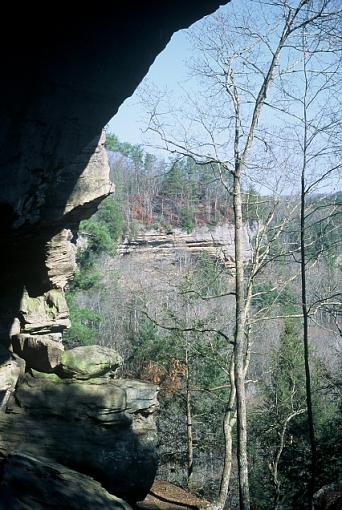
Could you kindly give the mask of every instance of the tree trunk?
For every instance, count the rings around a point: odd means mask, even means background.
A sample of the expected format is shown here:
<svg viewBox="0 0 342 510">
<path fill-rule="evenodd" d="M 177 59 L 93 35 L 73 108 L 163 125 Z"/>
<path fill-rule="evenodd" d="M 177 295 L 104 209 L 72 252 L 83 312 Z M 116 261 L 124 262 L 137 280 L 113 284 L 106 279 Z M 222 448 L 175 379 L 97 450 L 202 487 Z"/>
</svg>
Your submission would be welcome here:
<svg viewBox="0 0 342 510">
<path fill-rule="evenodd" d="M 309 346 L 308 319 L 309 313 L 307 303 L 306 280 L 306 266 L 305 227 L 306 189 L 307 151 L 310 144 L 309 137 L 308 104 L 308 97 L 309 79 L 307 75 L 307 58 L 305 46 L 305 32 L 303 32 L 303 64 L 304 84 L 303 111 L 303 121 L 304 125 L 303 138 L 303 153 L 301 177 L 301 211 L 300 215 L 301 227 L 300 233 L 301 273 L 302 312 L 303 314 L 303 335 L 305 376 L 306 384 L 306 398 L 308 418 L 309 437 L 311 454 L 311 473 L 308 491 L 309 508 L 313 510 L 313 495 L 315 491 L 316 465 L 316 446 L 314 426 L 312 402 L 311 380 L 309 356 Z"/>
<path fill-rule="evenodd" d="M 244 360 L 245 356 L 245 306 L 244 283 L 244 274 L 242 244 L 242 229 L 243 225 L 242 218 L 241 187 L 241 173 L 240 162 L 237 160 L 234 176 L 234 195 L 233 199 L 234 213 L 235 247 L 235 262 L 236 306 L 234 360 L 235 366 L 235 375 L 237 418 L 237 451 L 239 478 L 240 510 L 250 510 L 249 482 L 248 475 L 247 440 L 247 418 L 245 388 Z"/>
<path fill-rule="evenodd" d="M 225 413 L 223 423 L 223 429 L 225 442 L 224 449 L 224 463 L 221 478 L 219 494 L 217 502 L 215 506 L 216 509 L 223 510 L 229 493 L 229 487 L 232 465 L 232 449 L 233 441 L 232 434 L 236 421 L 236 411 L 234 410 L 236 393 L 235 386 L 235 378 L 234 373 L 235 369 L 234 362 L 234 352 L 232 356 L 230 371 L 230 390 L 229 399 Z"/>
<path fill-rule="evenodd" d="M 309 508 L 313 510 L 313 496 L 315 489 L 316 467 L 316 446 L 314 426 L 312 402 L 311 380 L 309 356 L 308 314 L 306 284 L 305 238 L 305 165 L 304 163 L 301 180 L 301 278 L 303 325 L 304 360 L 305 369 L 306 391 L 306 398 L 308 418 L 309 437 L 311 453 L 311 474 L 308 489 Z"/>
<path fill-rule="evenodd" d="M 193 470 L 193 439 L 192 420 L 191 397 L 190 380 L 189 361 L 188 348 L 185 352 L 186 376 L 186 405 L 187 427 L 187 482 L 189 489 L 191 486 Z"/>
</svg>

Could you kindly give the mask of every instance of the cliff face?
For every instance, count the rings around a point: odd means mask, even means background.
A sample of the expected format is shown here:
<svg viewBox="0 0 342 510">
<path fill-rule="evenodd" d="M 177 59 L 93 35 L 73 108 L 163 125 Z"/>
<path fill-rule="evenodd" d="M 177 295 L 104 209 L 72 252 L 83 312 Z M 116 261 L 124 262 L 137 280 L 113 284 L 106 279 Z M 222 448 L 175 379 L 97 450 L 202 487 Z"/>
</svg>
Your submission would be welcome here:
<svg viewBox="0 0 342 510">
<path fill-rule="evenodd" d="M 228 223 L 222 225 L 218 225 L 214 227 L 203 226 L 195 228 L 190 234 L 178 228 L 168 232 L 151 229 L 139 234 L 133 240 L 125 239 L 120 245 L 117 253 L 121 256 L 131 256 L 146 260 L 159 259 L 164 259 L 170 262 L 175 260 L 179 252 L 186 254 L 198 255 L 202 253 L 206 253 L 221 260 L 228 267 L 234 267 L 234 228 L 232 224 Z M 254 236 L 254 228 L 245 223 L 243 230 L 243 253 L 245 261 L 250 260 L 252 252 L 251 240 Z"/>
<path fill-rule="evenodd" d="M 64 508 L 128 508 L 127 504 L 111 495 L 131 501 L 143 499 L 153 482 L 157 466 L 155 412 L 158 406 L 156 386 L 134 381 L 115 380 L 114 371 L 123 361 L 112 349 L 86 347 L 65 352 L 62 342 L 62 333 L 70 324 L 68 308 L 63 290 L 76 269 L 72 228 L 76 227 L 81 219 L 89 217 L 99 202 L 112 191 L 107 157 L 104 145 L 105 137 L 101 136 L 99 143 L 88 147 L 50 187 L 38 182 L 34 195 L 18 202 L 19 213 L 16 228 L 23 236 L 12 235 L 11 252 L 7 252 L 7 273 L 3 275 L 2 281 L 8 290 L 13 288 L 22 295 L 18 306 L 14 308 L 16 294 L 8 293 L 1 309 L 3 322 L 2 339 L 8 350 L 0 345 L 0 463 L 3 473 L 3 480 L 0 484 L 0 508 Z M 81 165 L 85 166 L 72 191 L 68 194 L 68 180 Z M 82 486 L 87 487 L 82 494 L 83 507 L 77 495 Z M 24 249 L 29 258 L 23 262 Z M 41 477 L 42 472 L 50 474 Z"/>
</svg>

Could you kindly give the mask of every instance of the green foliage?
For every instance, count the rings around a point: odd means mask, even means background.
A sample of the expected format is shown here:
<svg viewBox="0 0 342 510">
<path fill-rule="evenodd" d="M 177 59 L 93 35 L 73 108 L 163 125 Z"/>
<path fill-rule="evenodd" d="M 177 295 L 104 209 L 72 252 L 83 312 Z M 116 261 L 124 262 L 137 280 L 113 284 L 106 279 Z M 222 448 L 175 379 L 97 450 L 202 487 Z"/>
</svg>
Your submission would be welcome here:
<svg viewBox="0 0 342 510">
<path fill-rule="evenodd" d="M 105 145 L 106 149 L 114 152 L 119 151 L 120 143 L 118 138 L 114 133 L 106 132 L 106 138 Z"/>
<path fill-rule="evenodd" d="M 72 288 L 75 292 L 75 290 L 84 290 L 82 291 L 88 290 L 94 287 L 99 287 L 101 284 L 101 274 L 91 264 L 87 265 L 83 261 L 82 269 L 77 271 L 74 277 L 72 284 Z"/>
<path fill-rule="evenodd" d="M 136 163 L 142 163 L 144 154 L 143 150 L 140 145 L 133 145 L 126 142 L 120 142 L 117 136 L 113 133 L 107 132 L 106 137 L 105 147 L 109 150 L 114 152 L 118 152 L 129 157 Z"/>
<path fill-rule="evenodd" d="M 146 317 L 139 317 L 139 323 L 135 330 L 128 332 L 132 343 L 132 357 L 136 366 L 142 367 L 148 364 L 152 360 L 164 366 L 167 365 L 175 351 L 170 344 L 166 335 L 162 333 L 158 327 L 150 320 Z"/>
<path fill-rule="evenodd" d="M 190 307 L 199 297 L 190 291 L 194 290 L 203 291 L 204 294 L 211 294 L 221 289 L 218 276 L 221 270 L 213 258 L 205 254 L 199 258 L 191 276 L 181 287 L 182 310 L 166 307 L 158 318 L 158 322 L 176 326 L 172 331 L 159 327 L 143 314 L 136 313 L 137 309 L 144 307 L 144 302 L 134 304 L 128 332 L 131 340 L 132 348 L 128 369 L 128 376 L 150 380 L 160 385 L 160 409 L 159 431 L 161 446 L 161 458 L 163 462 L 172 464 L 173 472 L 177 473 L 177 483 L 185 482 L 186 464 L 186 404 L 187 386 L 186 353 L 187 351 L 190 390 L 195 442 L 194 446 L 196 470 L 198 460 L 202 454 L 207 455 L 211 452 L 221 458 L 222 429 L 218 424 L 222 419 L 227 397 L 227 376 L 222 367 L 226 367 L 231 349 L 226 340 L 218 335 L 210 334 L 206 335 L 195 330 L 202 325 L 203 317 L 191 316 Z M 194 331 L 185 331 L 190 326 Z"/>
<path fill-rule="evenodd" d="M 254 296 L 252 300 L 252 306 L 257 310 L 266 309 L 274 305 L 280 305 L 283 312 L 294 313 L 298 310 L 298 305 L 296 297 L 290 288 L 286 286 L 280 289 L 271 282 L 267 282 L 256 283 L 254 286 Z"/>
<path fill-rule="evenodd" d="M 109 197 L 104 200 L 101 203 L 96 214 L 96 220 L 101 224 L 106 226 L 111 239 L 115 243 L 119 239 L 122 234 L 123 226 L 123 218 L 121 205 L 116 198 Z"/>
<path fill-rule="evenodd" d="M 194 228 L 193 213 L 193 212 L 190 208 L 186 207 L 187 208 L 181 208 L 180 211 L 180 220 L 181 228 L 186 231 L 186 232 L 191 233 Z"/>
<path fill-rule="evenodd" d="M 166 174 L 163 181 L 162 188 L 162 193 L 170 197 L 176 198 L 181 196 L 185 190 L 185 182 L 183 168 L 182 164 L 177 162 L 172 165 L 170 169 Z"/>
<path fill-rule="evenodd" d="M 299 320 L 286 319 L 279 346 L 273 350 L 269 377 L 261 384 L 261 403 L 251 411 L 249 419 L 251 472 L 251 491 L 254 508 L 262 510 L 273 508 L 275 496 L 273 482 L 269 468 L 275 460 L 280 444 L 280 439 L 286 419 L 295 411 L 303 411 L 288 422 L 285 434 L 284 448 L 278 466 L 281 496 L 279 509 L 290 510 L 294 508 L 306 508 L 308 483 L 310 476 L 310 453 L 306 411 L 305 377 L 303 367 L 303 346 Z M 333 480 L 337 480 L 341 474 L 340 447 L 336 448 L 341 437 L 338 425 L 341 421 L 338 417 L 339 413 L 335 398 L 324 390 L 324 395 L 321 388 L 326 386 L 325 380 L 326 376 L 322 364 L 313 355 L 311 363 L 312 367 L 312 389 L 316 436 L 319 455 L 319 487 Z M 331 455 L 335 458 L 337 462 L 331 463 Z"/>
<path fill-rule="evenodd" d="M 303 346 L 299 321 L 295 319 L 285 319 L 284 330 L 280 338 L 280 345 L 273 353 L 272 357 L 270 381 L 264 387 L 264 391 L 266 407 L 272 412 L 277 414 L 273 417 L 278 421 L 282 421 L 290 414 L 293 409 L 297 410 L 305 407 L 305 380 L 303 368 L 303 361 L 304 357 Z"/>
<path fill-rule="evenodd" d="M 294 411 L 305 409 L 305 385 L 303 367 L 303 348 L 300 336 L 300 324 L 292 319 L 288 319 L 285 323 L 279 346 L 273 350 L 269 379 L 261 384 L 262 402 L 250 418 L 250 456 L 253 460 L 253 468 L 251 472 L 251 485 L 255 508 L 265 510 L 274 506 L 273 482 L 268 467 L 275 459 L 279 447 L 281 435 L 285 421 Z M 302 473 L 308 461 L 308 448 L 305 423 L 302 414 L 297 416 L 289 423 L 284 450 L 279 468 L 279 475 L 281 482 L 281 489 L 284 499 L 282 509 L 294 508 L 293 500 L 296 496 L 296 491 L 305 491 L 305 480 L 299 476 L 299 461 Z M 291 481 L 294 470 L 298 478 L 296 485 L 292 486 Z M 287 472 L 287 466 L 291 466 L 292 472 Z M 305 471 L 307 478 L 309 472 Z"/>
<path fill-rule="evenodd" d="M 92 220 L 86 220 L 81 222 L 80 229 L 81 234 L 87 235 L 88 244 L 87 249 L 94 254 L 99 254 L 103 252 L 111 255 L 114 254 L 115 244 L 110 234 L 108 226 L 99 222 Z"/>
<path fill-rule="evenodd" d="M 96 329 L 101 319 L 100 315 L 87 308 L 83 308 L 77 305 L 77 295 L 81 292 L 87 291 L 92 288 L 101 286 L 101 273 L 96 267 L 95 263 L 100 254 L 106 253 L 113 256 L 115 253 L 117 241 L 122 232 L 123 221 L 121 211 L 118 203 L 113 200 L 112 197 L 107 197 L 99 207 L 98 211 L 93 217 L 88 220 L 82 221 L 80 225 L 80 233 L 87 238 L 87 245 L 85 249 L 79 251 L 77 255 L 78 269 L 66 295 L 68 302 L 72 327 L 64 335 L 67 345 L 71 346 L 79 344 L 84 345 L 88 345 L 96 342 Z"/>
<path fill-rule="evenodd" d="M 76 303 L 73 295 L 69 293 L 67 296 L 67 300 L 69 308 L 71 320 L 71 328 L 67 330 L 64 334 L 63 340 L 69 348 L 84 345 L 90 345 L 95 344 L 97 339 L 96 328 L 100 320 L 100 316 L 88 308 L 81 307 Z"/>
<path fill-rule="evenodd" d="M 122 213 L 118 203 L 114 201 L 112 197 L 107 197 L 100 205 L 96 214 L 90 219 L 81 222 L 79 232 L 86 238 L 87 242 L 86 248 L 78 251 L 78 260 L 80 272 L 86 269 L 89 273 L 94 262 L 95 258 L 102 253 L 106 253 L 110 255 L 114 255 L 116 250 L 117 241 L 122 233 L 123 221 Z M 94 284 L 98 281 L 94 275 L 79 275 L 78 278 L 90 281 L 94 278 Z"/>
</svg>

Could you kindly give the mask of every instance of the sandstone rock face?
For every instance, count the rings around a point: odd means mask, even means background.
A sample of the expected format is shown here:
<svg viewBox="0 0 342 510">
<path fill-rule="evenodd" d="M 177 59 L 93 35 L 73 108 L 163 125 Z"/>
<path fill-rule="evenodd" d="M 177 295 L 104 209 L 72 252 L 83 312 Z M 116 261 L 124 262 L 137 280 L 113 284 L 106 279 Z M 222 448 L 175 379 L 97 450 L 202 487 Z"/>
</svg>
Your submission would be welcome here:
<svg viewBox="0 0 342 510">
<path fill-rule="evenodd" d="M 73 237 L 72 232 L 68 229 L 64 229 L 56 235 L 47 243 L 46 258 L 46 264 L 49 280 L 54 288 L 59 288 L 63 289 L 71 278 L 76 270 L 76 246 L 71 242 Z"/>
<path fill-rule="evenodd" d="M 156 480 L 152 486 L 147 496 L 143 502 L 138 502 L 137 507 L 143 510 L 149 510 L 153 509 L 164 510 L 201 510 L 213 508 L 213 505 L 209 503 L 209 501 L 199 498 L 187 491 L 169 482 L 162 480 Z"/>
<path fill-rule="evenodd" d="M 83 209 L 90 206 L 100 198 L 107 196 L 114 191 L 114 187 L 109 178 L 109 174 L 110 170 L 107 153 L 104 147 L 105 143 L 105 133 L 103 130 L 95 150 L 90 146 L 89 152 L 89 160 L 87 165 L 78 179 L 71 193 L 68 197 L 62 214 L 67 214 L 82 207 Z M 76 159 L 69 169 L 73 174 L 73 167 L 78 167 L 78 160 Z M 83 154 L 87 151 L 84 149 Z"/>
<path fill-rule="evenodd" d="M 83 348 L 65 356 L 62 364 L 63 351 L 62 332 L 70 325 L 68 308 L 63 290 L 75 269 L 75 247 L 71 242 L 73 233 L 63 226 L 76 226 L 82 218 L 89 217 L 96 209 L 98 203 L 113 190 L 109 178 L 109 167 L 102 135 L 99 144 L 89 144 L 69 166 L 58 170 L 52 182 L 45 171 L 35 172 L 28 196 L 22 196 L 17 204 L 15 228 L 31 234 L 21 241 L 19 236 L 10 244 L 12 252 L 8 252 L 8 272 L 4 280 L 4 289 L 16 289 L 0 307 L 0 320 L 5 319 L 0 332 L 0 340 L 14 352 L 5 351 L 0 361 L 0 409 L 0 420 L 3 425 L 0 450 L 3 459 L 16 449 L 60 461 L 62 471 L 43 467 L 36 461 L 21 460 L 13 473 L 14 460 L 7 459 L 7 493 L 2 495 L 6 499 L 11 493 L 14 499 L 6 503 L 4 508 L 48 508 L 62 508 L 59 498 L 65 493 L 65 508 L 82 508 L 74 503 L 75 486 L 69 486 L 70 475 L 64 477 L 63 464 L 91 473 L 113 491 L 119 490 L 130 498 L 143 496 L 153 481 L 156 468 L 155 437 L 155 424 L 149 415 L 155 411 L 155 403 L 146 404 L 147 409 L 131 402 L 124 384 L 120 388 L 107 378 L 95 380 L 85 386 L 72 384 L 70 379 L 62 381 L 54 372 L 58 372 L 65 377 L 88 379 L 113 372 L 123 362 L 114 350 L 101 348 Z M 98 485 L 88 493 L 88 507 L 125 508 L 102 489 L 103 503 L 97 504 L 100 486 Z M 48 496 L 46 484 L 38 485 L 39 475 L 47 468 L 53 493 Z M 18 385 L 25 361 L 27 370 L 35 374 L 35 378 L 27 374 Z M 31 473 L 32 491 L 29 484 L 24 482 L 27 469 Z M 81 487 L 88 485 L 79 474 Z M 156 393 L 155 388 L 150 391 L 152 401 Z M 27 259 L 22 261 L 23 245 Z M 137 398 L 142 389 L 136 388 Z M 23 496 L 19 504 L 18 493 Z"/>
<path fill-rule="evenodd" d="M 162 232 L 152 229 L 139 234 L 134 240 L 125 239 L 119 247 L 118 251 L 119 255 L 127 255 L 143 257 L 147 259 L 152 259 L 157 257 L 163 259 L 174 259 L 178 251 L 196 255 L 205 252 L 212 256 L 219 258 L 229 267 L 234 265 L 234 230 L 233 225 L 228 223 L 223 225 L 218 225 L 212 228 L 205 226 L 195 228 L 190 234 L 178 228 L 168 232 Z M 252 252 L 252 248 L 250 240 L 255 234 L 253 228 L 246 224 L 243 230 L 243 254 L 245 261 L 251 260 Z"/>
<path fill-rule="evenodd" d="M 0 241 L 8 241 L 9 245 L 0 252 L 0 257 L 4 257 L 3 267 L 5 271 L 0 279 L 0 284 L 7 299 L 0 300 L 0 341 L 8 346 L 10 337 L 14 335 L 13 326 L 19 318 L 20 328 L 15 334 L 29 334 L 34 335 L 59 334 L 70 325 L 68 310 L 63 290 L 75 271 L 75 246 L 72 242 L 72 234 L 71 229 L 75 230 L 82 219 L 87 218 L 95 212 L 100 201 L 114 190 L 109 178 L 110 170 L 104 145 L 106 136 L 102 135 L 89 144 L 67 165 L 57 169 L 53 176 L 44 171 L 34 173 L 27 195 L 21 194 L 15 207 L 13 231 L 8 231 Z"/>
<path fill-rule="evenodd" d="M 48 508 L 58 510 L 130 510 L 130 506 L 122 500 L 110 494 L 97 482 L 89 477 L 67 468 L 55 462 L 37 458 L 19 453 L 15 453 L 8 456 L 4 464 L 2 484 L 0 488 L 0 510 L 27 510 L 28 508 L 36 510 L 44 510 Z M 20 493 L 17 487 L 21 488 Z"/>
<path fill-rule="evenodd" d="M 123 361 L 121 357 L 115 350 L 105 347 L 95 345 L 91 346 L 78 347 L 64 352 L 61 356 L 60 361 L 60 365 L 57 370 L 59 375 L 62 377 L 72 377 L 76 379 L 88 379 L 106 374 L 111 371 L 115 371 L 118 367 L 122 365 Z"/>
<path fill-rule="evenodd" d="M 52 372 L 60 365 L 64 347 L 62 343 L 54 340 L 49 335 L 23 335 L 25 334 L 12 337 L 12 345 L 14 353 L 26 361 L 26 365 L 28 369 L 32 368 L 39 371 L 48 373 Z"/>
<path fill-rule="evenodd" d="M 136 501 L 144 498 L 153 482 L 157 466 L 155 413 L 158 407 L 156 385 L 137 381 L 119 380 L 103 377 L 86 380 L 60 379 L 56 374 L 41 374 L 33 372 L 34 376 L 26 374 L 16 390 L 15 400 L 11 399 L 7 404 L 6 413 L 0 413 L 0 458 L 5 458 L 16 450 L 37 457 L 44 457 L 91 476 L 101 483 L 109 492 L 128 501 Z"/>
<path fill-rule="evenodd" d="M 0 342 L 9 347 L 11 336 L 27 335 L 23 347 L 39 345 L 51 352 L 45 341 L 56 341 L 69 323 L 63 290 L 74 268 L 74 250 L 68 243 L 79 222 L 94 213 L 100 201 L 112 191 L 101 131 L 126 97 L 131 95 L 158 53 L 164 48 L 175 30 L 185 27 L 218 7 L 221 0 L 207 0 L 203 2 L 160 2 L 149 6 L 142 3 L 131 9 L 125 5 L 114 5 L 106 10 L 106 17 L 84 15 L 78 8 L 56 9 L 54 25 L 47 18 L 42 24 L 40 8 L 25 7 L 20 17 L 8 16 L 23 39 L 14 38 L 8 52 L 7 35 L 3 30 L 4 42 L 3 66 L 6 71 L 0 84 L 2 105 L 0 168 L 0 232 L 0 287 L 2 291 L 0 302 Z M 20 408 L 10 396 L 16 384 L 18 362 L 10 356 L 1 365 L 3 385 L 7 403 L 6 414 L 1 414 L 3 451 L 10 452 L 14 445 L 46 448 L 49 454 L 63 450 L 67 461 L 86 465 L 91 455 L 101 460 L 100 476 L 107 479 L 107 486 L 124 486 L 123 492 L 132 490 L 133 496 L 145 492 L 145 486 L 150 485 L 155 462 L 153 454 L 147 455 L 137 432 L 151 426 L 150 414 L 128 402 L 127 395 L 138 390 L 124 389 L 127 407 L 123 413 L 131 424 L 116 428 L 102 424 L 94 426 L 94 417 L 73 417 L 68 424 L 68 417 L 43 406 L 41 415 Z M 23 504 L 25 508 L 39 508 L 37 501 L 28 498 Z M 58 377 L 52 374 L 49 389 L 53 397 Z M 126 460 L 127 451 L 132 451 L 131 458 L 133 465 Z M 42 508 L 52 507 L 52 501 L 42 503 Z M 107 447 L 114 441 L 116 454 Z M 110 469 L 118 475 L 115 484 Z M 94 437 L 93 451 L 89 442 Z M 98 465 L 88 468 L 97 471 Z"/>
</svg>

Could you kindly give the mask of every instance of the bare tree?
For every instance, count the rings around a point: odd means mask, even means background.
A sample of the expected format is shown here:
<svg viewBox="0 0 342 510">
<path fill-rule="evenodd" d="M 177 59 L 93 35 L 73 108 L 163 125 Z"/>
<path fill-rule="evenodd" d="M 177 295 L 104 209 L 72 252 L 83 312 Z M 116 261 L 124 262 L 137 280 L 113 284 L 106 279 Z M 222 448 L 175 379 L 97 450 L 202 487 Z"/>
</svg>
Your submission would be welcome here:
<svg viewBox="0 0 342 510">
<path fill-rule="evenodd" d="M 291 46 L 297 44 L 297 34 L 329 16 L 330 0 L 316 1 L 301 0 L 295 4 L 284 2 L 267 3 L 267 9 L 278 14 L 278 24 L 266 11 L 262 2 L 258 4 L 261 15 L 253 11 L 253 18 L 241 9 L 234 15 L 231 11 L 229 20 L 220 12 L 212 23 L 197 31 L 194 36 L 200 54 L 192 69 L 208 87 L 205 101 L 199 105 L 188 95 L 187 100 L 193 109 L 189 117 L 191 126 L 187 126 L 178 118 L 178 128 L 184 135 L 180 137 L 166 129 L 163 119 L 155 103 L 151 112 L 149 129 L 160 136 L 164 147 L 172 153 L 190 157 L 200 164 L 212 164 L 216 174 L 222 184 L 233 197 L 235 240 L 235 298 L 236 306 L 234 344 L 234 379 L 236 391 L 237 438 L 240 508 L 245 510 L 250 508 L 247 449 L 247 419 L 245 386 L 246 330 L 253 292 L 253 280 L 267 258 L 267 249 L 261 248 L 255 254 L 254 266 L 249 277 L 247 287 L 243 255 L 243 237 L 242 194 L 243 180 L 254 173 L 257 167 L 270 167 L 276 162 L 272 156 L 260 158 L 260 153 L 267 152 L 274 143 L 273 136 L 266 124 L 261 124 L 261 114 L 265 106 L 278 110 L 281 119 L 286 113 L 281 87 L 283 81 L 296 69 L 298 56 L 294 58 Z M 269 92 L 274 81 L 279 84 L 274 93 Z M 233 185 L 230 189 L 228 176 L 233 176 Z M 205 103 L 210 106 L 211 114 L 205 108 Z"/>
<path fill-rule="evenodd" d="M 320 248 L 314 247 L 317 242 L 316 232 L 320 227 L 323 240 L 332 236 L 336 238 L 335 244 L 340 242 L 338 231 L 341 227 L 340 219 L 341 214 L 340 199 L 333 193 L 340 181 L 338 177 L 341 169 L 341 150 L 340 141 L 342 121 L 341 116 L 341 46 L 339 37 L 332 39 L 331 35 L 341 23 L 341 10 L 334 1 L 320 2 L 319 10 L 313 16 L 313 2 L 307 2 L 303 7 L 303 20 L 299 27 L 295 43 L 290 46 L 291 50 L 298 53 L 297 63 L 293 69 L 297 76 L 297 88 L 282 78 L 279 85 L 284 102 L 275 104 L 267 103 L 269 107 L 277 111 L 281 110 L 289 120 L 286 139 L 287 148 L 291 147 L 293 154 L 291 165 L 293 169 L 297 168 L 300 185 L 300 236 L 299 243 L 291 252 L 293 257 L 300 265 L 301 291 L 301 303 L 303 323 L 304 361 L 305 368 L 308 426 L 311 449 L 311 480 L 309 486 L 309 507 L 313 505 L 312 499 L 315 488 L 316 458 L 316 446 L 312 400 L 310 366 L 309 323 L 324 302 L 330 303 L 335 307 L 341 306 L 341 291 L 334 287 L 333 291 L 311 302 L 308 296 L 307 281 L 309 270 L 325 252 L 324 241 Z M 332 199 L 327 200 L 326 188 Z M 317 195 L 318 190 L 322 196 Z"/>
</svg>

